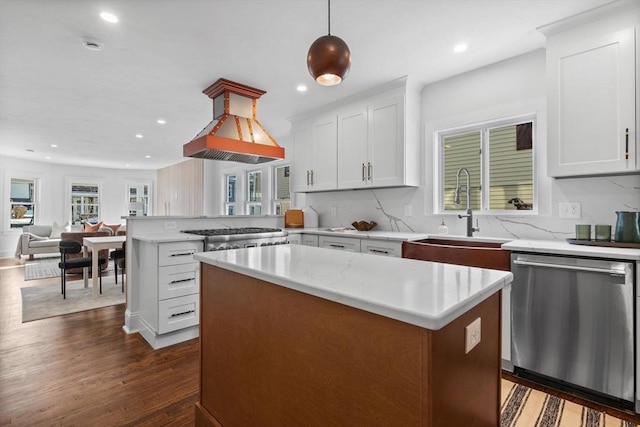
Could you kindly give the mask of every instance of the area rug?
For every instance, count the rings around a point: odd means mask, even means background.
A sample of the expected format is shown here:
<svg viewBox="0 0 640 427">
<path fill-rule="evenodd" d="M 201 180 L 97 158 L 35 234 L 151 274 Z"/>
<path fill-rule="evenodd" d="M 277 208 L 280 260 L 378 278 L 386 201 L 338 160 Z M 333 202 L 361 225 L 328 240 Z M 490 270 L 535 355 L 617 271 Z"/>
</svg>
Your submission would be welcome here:
<svg viewBox="0 0 640 427">
<path fill-rule="evenodd" d="M 26 322 L 109 306 L 125 303 L 125 295 L 122 291 L 120 284 L 115 284 L 112 278 L 107 279 L 103 278 L 103 293 L 94 300 L 90 281 L 88 288 L 84 288 L 82 280 L 67 282 L 66 299 L 62 298 L 60 283 L 21 288 L 22 298 L 22 323 Z"/>
<path fill-rule="evenodd" d="M 502 388 L 501 427 L 612 427 L 636 427 L 635 423 L 619 419 L 610 415 L 531 388 L 502 379 Z"/>
<path fill-rule="evenodd" d="M 40 261 L 29 262 L 25 264 L 25 281 L 48 278 L 60 276 L 60 269 L 58 265 L 59 261 L 59 258 L 51 258 L 51 259 Z"/>
</svg>

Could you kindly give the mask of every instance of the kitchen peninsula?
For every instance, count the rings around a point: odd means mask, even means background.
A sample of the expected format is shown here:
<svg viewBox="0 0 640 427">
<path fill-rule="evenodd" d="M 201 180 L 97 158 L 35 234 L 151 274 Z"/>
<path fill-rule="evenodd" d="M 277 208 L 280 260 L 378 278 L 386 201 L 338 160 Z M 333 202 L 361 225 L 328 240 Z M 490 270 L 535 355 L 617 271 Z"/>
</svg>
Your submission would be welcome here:
<svg viewBox="0 0 640 427">
<path fill-rule="evenodd" d="M 201 396 L 196 408 L 196 425 L 210 426 L 259 425 L 367 425 L 440 426 L 463 425 L 494 426 L 499 424 L 500 402 L 500 355 L 501 289 L 512 280 L 511 272 L 506 272 L 294 245 L 283 245 L 194 254 L 194 258 L 201 262 Z"/>
</svg>

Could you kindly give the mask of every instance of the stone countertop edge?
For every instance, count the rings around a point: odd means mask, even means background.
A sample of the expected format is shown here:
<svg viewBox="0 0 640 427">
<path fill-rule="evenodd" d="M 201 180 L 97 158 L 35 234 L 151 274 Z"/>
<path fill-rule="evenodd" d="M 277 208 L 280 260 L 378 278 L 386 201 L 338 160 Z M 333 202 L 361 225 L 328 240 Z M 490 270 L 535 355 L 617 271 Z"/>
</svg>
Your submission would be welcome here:
<svg viewBox="0 0 640 427">
<path fill-rule="evenodd" d="M 165 243 L 169 242 L 192 241 L 204 241 L 204 236 L 178 232 L 172 232 L 170 233 L 164 232 L 162 233 L 153 233 L 136 235 L 132 236 L 132 239 L 146 242 L 151 243 Z"/>
<path fill-rule="evenodd" d="M 284 245 L 194 254 L 194 259 L 202 262 L 274 284 L 431 330 L 439 330 L 513 281 L 513 275 L 509 272 L 373 255 L 297 245 Z"/>
<path fill-rule="evenodd" d="M 620 259 L 640 261 L 640 249 L 628 248 L 621 248 L 605 246 L 598 246 L 571 244 L 565 241 L 543 240 L 514 240 L 502 245 L 502 248 L 514 252 L 527 252 L 545 254 L 552 254 L 574 256 L 584 256 L 596 258 Z"/>
<path fill-rule="evenodd" d="M 391 240 L 402 241 L 412 241 L 425 239 L 433 236 L 427 233 L 402 232 L 392 231 L 369 231 L 341 232 L 329 231 L 325 228 L 282 228 L 290 234 L 308 234 L 338 237 L 346 237 L 364 239 Z"/>
</svg>

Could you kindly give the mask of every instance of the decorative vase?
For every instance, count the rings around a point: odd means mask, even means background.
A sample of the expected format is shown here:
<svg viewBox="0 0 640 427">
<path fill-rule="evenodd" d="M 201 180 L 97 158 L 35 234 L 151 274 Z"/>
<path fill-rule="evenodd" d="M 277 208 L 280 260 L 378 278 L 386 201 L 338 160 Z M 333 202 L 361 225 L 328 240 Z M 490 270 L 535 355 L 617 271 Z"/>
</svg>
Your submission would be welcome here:
<svg viewBox="0 0 640 427">
<path fill-rule="evenodd" d="M 625 243 L 640 243 L 640 212 L 636 212 L 616 211 L 617 219 L 615 233 L 615 241 Z"/>
</svg>

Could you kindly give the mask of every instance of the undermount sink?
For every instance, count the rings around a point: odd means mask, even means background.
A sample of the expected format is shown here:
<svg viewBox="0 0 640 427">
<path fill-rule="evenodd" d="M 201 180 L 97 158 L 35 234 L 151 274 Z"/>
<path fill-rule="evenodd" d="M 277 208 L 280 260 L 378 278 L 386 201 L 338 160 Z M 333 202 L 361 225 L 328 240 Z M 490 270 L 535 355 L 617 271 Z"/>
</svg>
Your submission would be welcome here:
<svg viewBox="0 0 640 427">
<path fill-rule="evenodd" d="M 457 239 L 447 238 L 431 238 L 410 242 L 403 242 L 402 251 L 402 257 L 406 258 L 436 262 L 468 266 L 501 270 L 510 271 L 510 252 L 500 248 L 503 242 L 497 241 L 482 240 L 474 238 Z"/>
</svg>

